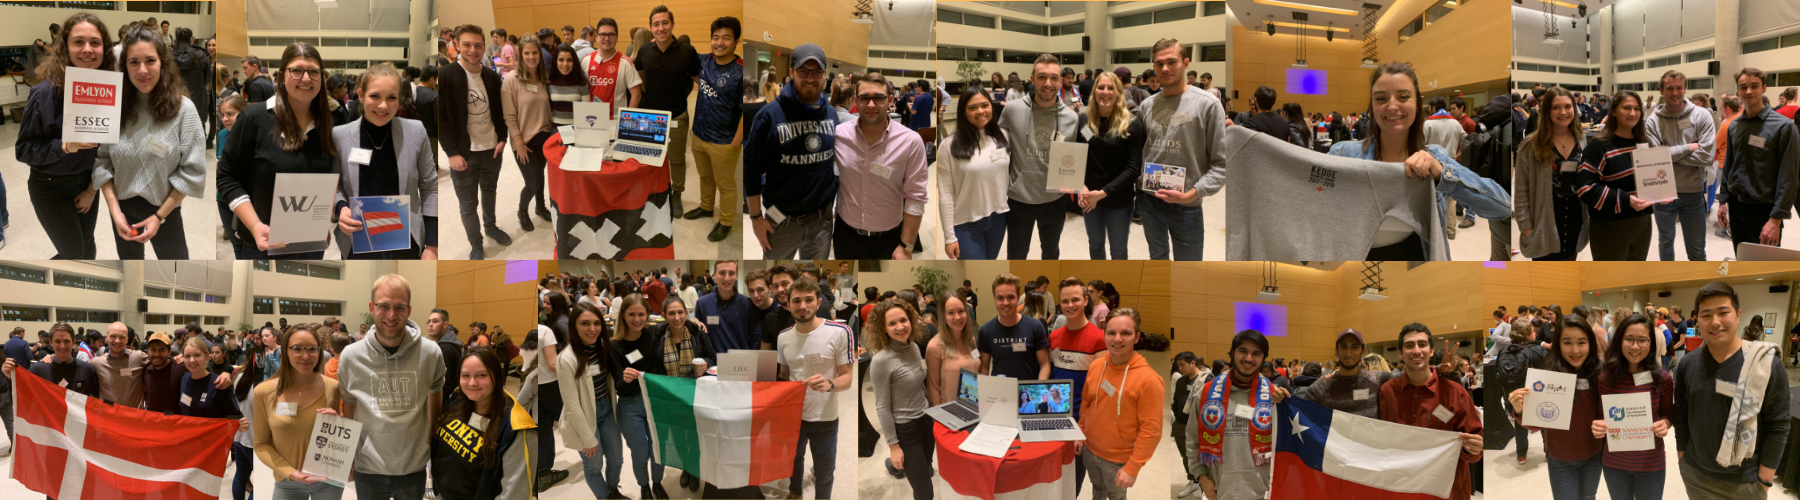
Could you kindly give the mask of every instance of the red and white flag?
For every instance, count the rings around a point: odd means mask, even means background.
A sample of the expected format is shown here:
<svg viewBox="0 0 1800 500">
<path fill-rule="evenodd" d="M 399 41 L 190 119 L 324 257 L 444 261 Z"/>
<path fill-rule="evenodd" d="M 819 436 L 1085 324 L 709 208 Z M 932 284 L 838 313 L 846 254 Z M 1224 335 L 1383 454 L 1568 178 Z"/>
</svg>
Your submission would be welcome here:
<svg viewBox="0 0 1800 500">
<path fill-rule="evenodd" d="M 391 231 L 404 230 L 405 228 L 399 214 L 395 212 L 364 212 L 364 219 L 366 229 L 370 235 L 381 234 Z"/>
<path fill-rule="evenodd" d="M 15 451 L 11 475 L 27 488 L 60 500 L 143 499 L 191 500 L 219 498 L 230 447 L 239 424 L 237 420 L 174 416 L 116 405 L 59 387 L 23 369 L 15 372 Z"/>
</svg>

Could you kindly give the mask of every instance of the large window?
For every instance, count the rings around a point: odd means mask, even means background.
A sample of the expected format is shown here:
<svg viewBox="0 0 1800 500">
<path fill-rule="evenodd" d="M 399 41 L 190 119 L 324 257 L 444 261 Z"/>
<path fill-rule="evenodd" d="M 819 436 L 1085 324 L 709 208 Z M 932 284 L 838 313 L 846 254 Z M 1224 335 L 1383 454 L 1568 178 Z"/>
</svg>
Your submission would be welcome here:
<svg viewBox="0 0 1800 500">
<path fill-rule="evenodd" d="M 178 300 L 201 302 L 203 301 L 203 294 L 195 292 L 177 291 L 176 290 L 174 298 Z"/>
<path fill-rule="evenodd" d="M 1428 8 L 1401 28 L 1399 32 L 1399 41 L 1403 43 L 1419 32 L 1432 25 L 1440 19 L 1453 13 L 1459 6 L 1459 0 L 1443 0 Z M 1460 4 L 1465 5 L 1470 0 L 1461 0 Z"/>
<path fill-rule="evenodd" d="M 1800 33 L 1773 38 L 1742 43 L 1743 53 L 1746 54 L 1789 47 L 1800 46 Z"/>
<path fill-rule="evenodd" d="M 1150 63 L 1152 60 L 1152 51 L 1149 49 L 1137 49 L 1135 50 L 1125 50 L 1113 51 L 1112 56 L 1112 64 L 1131 64 Z"/>
<path fill-rule="evenodd" d="M 959 24 L 990 29 L 994 28 L 995 17 L 938 9 L 937 19 L 940 23 Z"/>
<path fill-rule="evenodd" d="M 41 284 L 45 284 L 45 271 L 36 269 L 32 269 L 8 265 L 0 265 L 0 279 L 20 281 Z"/>
<path fill-rule="evenodd" d="M 1690 90 L 1713 89 L 1713 78 L 1693 78 L 1686 81 L 1686 88 Z"/>
<path fill-rule="evenodd" d="M 1714 53 L 1713 49 L 1708 49 L 1699 51 L 1687 54 L 1685 56 L 1687 62 L 1695 62 L 1712 60 L 1714 57 Z"/>
<path fill-rule="evenodd" d="M 174 315 L 172 324 L 179 325 L 199 324 L 201 320 L 201 316 L 195 315 Z"/>
<path fill-rule="evenodd" d="M 211 316 L 207 316 L 204 320 L 204 325 L 225 325 L 227 321 L 227 317 Z"/>
<path fill-rule="evenodd" d="M 206 294 L 204 302 L 218 304 L 228 304 L 229 296 L 224 295 Z"/>
<path fill-rule="evenodd" d="M 1226 11 L 1226 2 L 1222 1 L 1208 1 L 1203 3 L 1203 16 L 1208 17 L 1222 15 L 1224 15 Z"/>
<path fill-rule="evenodd" d="M 1086 23 L 1080 22 L 1050 27 L 1050 36 L 1057 36 L 1084 33 Z"/>
<path fill-rule="evenodd" d="M 1126 28 L 1151 24 L 1153 21 L 1153 12 L 1146 12 L 1144 13 L 1135 14 L 1113 17 L 1112 28 L 1117 29 Z"/>
<path fill-rule="evenodd" d="M 74 323 L 111 323 L 119 321 L 119 313 L 115 311 L 105 311 L 64 308 L 59 307 L 56 311 L 57 321 L 62 321 Z"/>
<path fill-rule="evenodd" d="M 1153 12 L 1153 23 L 1162 23 L 1196 18 L 1196 6 L 1191 4 L 1183 6 L 1160 10 Z"/>
<path fill-rule="evenodd" d="M 118 292 L 119 283 L 114 281 L 55 273 L 55 284 L 59 286 L 109 292 Z"/>
<path fill-rule="evenodd" d="M 9 321 L 31 321 L 46 322 L 50 320 L 49 308 L 6 305 L 0 307 L 0 320 Z"/>
<path fill-rule="evenodd" d="M 1075 66 L 1085 64 L 1085 53 L 1078 52 L 1074 53 L 1056 54 L 1060 60 L 1061 65 L 1066 66 Z"/>
<path fill-rule="evenodd" d="M 277 273 L 319 278 L 334 279 L 341 279 L 341 269 L 335 266 L 320 264 L 313 264 L 285 261 L 276 261 L 275 268 Z"/>
<path fill-rule="evenodd" d="M 939 45 L 937 59 L 942 60 L 992 62 L 998 62 L 998 51 L 987 49 L 979 49 L 943 46 Z"/>
<path fill-rule="evenodd" d="M 192 1 L 126 1 L 127 11 L 136 12 L 186 14 L 196 14 L 201 13 L 200 2 Z M 75 2 L 61 2 L 65 3 L 77 3 Z"/>
<path fill-rule="evenodd" d="M 1681 64 L 1683 56 L 1677 55 L 1664 58 L 1654 59 L 1646 61 L 1648 68 L 1655 68 L 1673 65 Z"/>
<path fill-rule="evenodd" d="M 341 279 L 341 269 L 337 267 L 325 265 L 316 265 L 309 265 L 310 277 L 338 280 Z"/>
<path fill-rule="evenodd" d="M 1226 62 L 1226 46 L 1222 44 L 1217 45 L 1207 45 L 1198 47 L 1200 54 L 1197 62 Z"/>
<path fill-rule="evenodd" d="M 253 300 L 253 314 L 275 314 L 274 299 L 267 297 L 255 297 Z"/>
<path fill-rule="evenodd" d="M 166 314 L 146 314 L 145 319 L 145 324 L 160 325 L 165 325 L 174 324 L 170 322 L 170 316 Z"/>
<path fill-rule="evenodd" d="M 286 261 L 275 261 L 276 268 L 276 272 L 283 274 L 287 274 L 301 276 L 308 276 L 307 265 L 303 263 Z"/>
<path fill-rule="evenodd" d="M 1645 63 L 1641 61 L 1635 63 L 1616 65 L 1616 72 L 1624 72 L 1635 71 L 1645 69 Z"/>
<path fill-rule="evenodd" d="M 329 302 L 279 299 L 280 314 L 287 315 L 317 315 L 330 316 L 342 314 L 342 302 Z"/>
<path fill-rule="evenodd" d="M 171 290 L 164 288 L 159 288 L 146 286 L 143 294 L 149 297 L 162 298 L 166 299 L 171 297 Z"/>
<path fill-rule="evenodd" d="M 253 260 L 253 266 L 254 270 L 261 271 L 271 271 L 270 262 L 269 260 Z"/>
<path fill-rule="evenodd" d="M 1001 62 L 1020 64 L 1032 64 L 1040 53 L 1033 51 L 1004 51 Z"/>
<path fill-rule="evenodd" d="M 1003 30 L 1033 35 L 1044 36 L 1048 36 L 1048 27 L 1039 24 L 1029 23 L 1007 19 L 1001 19 L 1001 29 Z"/>
</svg>

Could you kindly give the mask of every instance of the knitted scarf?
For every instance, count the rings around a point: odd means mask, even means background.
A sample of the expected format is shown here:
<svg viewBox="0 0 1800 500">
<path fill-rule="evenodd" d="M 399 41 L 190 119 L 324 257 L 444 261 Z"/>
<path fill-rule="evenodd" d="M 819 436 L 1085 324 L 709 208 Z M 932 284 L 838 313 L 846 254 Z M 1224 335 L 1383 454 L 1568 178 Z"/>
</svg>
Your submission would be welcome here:
<svg viewBox="0 0 1800 500">
<path fill-rule="evenodd" d="M 1231 375 L 1225 374 L 1208 381 L 1203 389 L 1204 399 L 1196 424 L 1200 438 L 1197 444 L 1200 461 L 1213 466 L 1221 464 L 1223 459 L 1223 433 L 1229 416 L 1227 411 L 1230 405 L 1229 392 L 1232 388 Z M 1254 463 L 1259 466 L 1263 464 L 1273 447 L 1272 433 L 1273 407 L 1271 402 L 1272 382 L 1258 374 L 1251 397 L 1254 418 L 1250 420 L 1249 432 L 1251 449 Z"/>
</svg>

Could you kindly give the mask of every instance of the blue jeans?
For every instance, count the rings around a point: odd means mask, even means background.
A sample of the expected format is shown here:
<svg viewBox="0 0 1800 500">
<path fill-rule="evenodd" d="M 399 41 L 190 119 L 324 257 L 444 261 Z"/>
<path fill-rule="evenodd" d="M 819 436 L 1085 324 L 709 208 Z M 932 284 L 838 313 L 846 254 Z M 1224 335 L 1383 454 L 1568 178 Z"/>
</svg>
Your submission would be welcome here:
<svg viewBox="0 0 1800 500">
<path fill-rule="evenodd" d="M 1106 243 L 1112 244 L 1111 260 L 1126 260 L 1132 209 L 1128 207 L 1121 208 L 1096 208 L 1082 214 L 1088 235 L 1090 260 L 1106 260 Z"/>
<path fill-rule="evenodd" d="M 641 486 L 649 487 L 662 482 L 664 467 L 655 461 L 645 405 L 642 395 L 632 397 L 623 397 L 618 400 L 618 409 L 619 425 L 626 442 L 630 449 L 630 460 L 636 482 Z"/>
<path fill-rule="evenodd" d="M 830 494 L 833 482 L 833 475 L 835 467 L 838 426 L 837 420 L 819 422 L 802 421 L 798 444 L 790 486 L 790 496 L 796 496 L 801 491 L 805 475 L 805 456 L 809 446 L 814 460 L 813 471 L 815 478 L 815 499 L 832 498 Z"/>
<path fill-rule="evenodd" d="M 1602 473 L 1601 455 L 1597 453 L 1592 457 L 1584 460 L 1564 461 L 1549 457 L 1548 466 L 1553 500 L 1590 500 L 1595 497 Z"/>
<path fill-rule="evenodd" d="M 1151 260 L 1169 260 L 1171 253 L 1171 240 L 1173 240 L 1173 258 L 1179 261 L 1202 261 L 1204 228 L 1201 208 L 1174 205 L 1149 196 L 1139 196 L 1137 203 L 1150 254 Z"/>
<path fill-rule="evenodd" d="M 253 498 L 253 494 L 247 494 L 246 487 L 250 485 L 254 464 L 256 460 L 253 449 L 234 442 L 231 446 L 231 458 L 237 469 L 232 484 L 233 500 L 245 500 Z"/>
<path fill-rule="evenodd" d="M 599 449 L 593 457 L 581 456 L 585 481 L 596 498 L 605 498 L 610 491 L 618 486 L 623 463 L 622 461 L 621 436 L 618 419 L 610 397 L 595 400 L 596 420 L 596 430 L 595 435 L 599 443 Z"/>
<path fill-rule="evenodd" d="M 1679 219 L 1681 235 L 1685 245 L 1687 259 L 1691 261 L 1707 261 L 1705 252 L 1706 216 L 1707 210 L 1704 199 L 1705 193 L 1678 193 L 1677 199 L 1667 204 L 1654 205 L 1654 218 L 1658 235 L 1659 255 L 1662 261 L 1675 261 L 1674 252 L 1675 226 Z"/>
<path fill-rule="evenodd" d="M 1001 246 L 1006 235 L 1006 213 L 993 213 L 978 220 L 953 226 L 953 233 L 957 239 L 959 250 L 958 260 L 991 260 L 998 259 Z"/>
<path fill-rule="evenodd" d="M 1636 472 L 1605 468 L 1603 472 L 1607 487 L 1612 500 L 1661 500 L 1663 493 L 1667 473 L 1666 469 L 1649 472 Z"/>
</svg>

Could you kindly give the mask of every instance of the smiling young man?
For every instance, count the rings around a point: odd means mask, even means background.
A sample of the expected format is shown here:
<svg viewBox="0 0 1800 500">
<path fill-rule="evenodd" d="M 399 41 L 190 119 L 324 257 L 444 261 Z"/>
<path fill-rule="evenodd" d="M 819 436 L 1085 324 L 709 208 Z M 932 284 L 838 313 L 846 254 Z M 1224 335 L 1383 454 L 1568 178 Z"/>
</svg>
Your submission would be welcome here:
<svg viewBox="0 0 1800 500">
<path fill-rule="evenodd" d="M 735 260 L 721 260 L 714 263 L 713 279 L 716 285 L 714 291 L 698 298 L 693 308 L 693 317 L 703 323 L 718 353 L 743 349 L 754 350 L 758 348 L 760 339 L 754 336 L 750 320 L 752 311 L 755 307 L 752 299 L 736 292 L 739 262 Z"/>
<path fill-rule="evenodd" d="M 1181 81 L 1189 63 L 1182 44 L 1174 38 L 1162 38 L 1153 45 L 1152 50 L 1156 81 L 1161 84 L 1161 91 L 1140 103 L 1136 113 L 1144 118 L 1147 131 L 1142 162 L 1186 169 L 1182 186 L 1179 190 L 1159 189 L 1151 196 L 1139 196 L 1137 210 L 1141 217 L 1151 260 L 1197 261 L 1202 259 L 1204 229 L 1200 198 L 1217 193 L 1225 184 L 1225 161 L 1222 144 L 1225 126 L 1224 108 L 1211 93 L 1195 91 Z"/>
<path fill-rule="evenodd" d="M 835 131 L 838 116 L 825 97 L 826 54 L 818 45 L 807 43 L 796 48 L 792 57 L 791 78 L 769 105 L 764 105 L 753 119 L 744 141 L 742 174 L 748 217 L 765 259 L 825 259 L 829 254 L 833 224 L 832 204 L 840 185 L 835 169 Z"/>
<path fill-rule="evenodd" d="M 424 495 L 429 454 L 429 427 L 437 418 L 442 401 L 440 393 L 447 372 L 437 343 L 424 341 L 419 326 L 409 320 L 411 289 L 404 277 L 390 273 L 375 279 L 368 308 L 376 321 L 368 337 L 345 348 L 339 362 L 339 388 L 343 404 L 342 415 L 362 423 L 365 436 L 354 460 L 357 498 L 382 500 L 417 499 Z"/>
<path fill-rule="evenodd" d="M 652 43 L 639 47 L 632 60 L 645 83 L 645 93 L 642 103 L 644 108 L 670 113 L 669 134 L 665 161 L 670 171 L 671 209 L 674 215 L 682 215 L 680 196 L 686 185 L 687 136 L 691 117 L 688 113 L 687 98 L 693 90 L 701 69 L 698 53 L 693 46 L 680 40 L 673 32 L 675 21 L 674 15 L 666 6 L 658 5 L 651 10 L 648 20 Z"/>
<path fill-rule="evenodd" d="M 1165 384 L 1163 378 L 1135 349 L 1142 319 L 1134 308 L 1121 308 L 1111 312 L 1104 333 L 1105 351 L 1094 358 L 1085 371 L 1085 381 L 1076 383 L 1088 397 L 1078 402 L 1080 409 L 1080 425 L 1087 440 L 1075 442 L 1086 470 L 1093 470 L 1093 499 L 1125 500 L 1128 489 L 1133 487 L 1142 468 L 1152 457 L 1161 438 Z M 1080 318 L 1084 314 L 1066 312 L 1071 322 L 1080 321 L 1089 328 L 1093 326 Z M 1124 406 L 1132 406 L 1133 412 L 1123 412 Z M 1065 291 L 1077 288 L 1065 286 Z M 1065 298 L 1064 305 L 1073 301 Z"/>
<path fill-rule="evenodd" d="M 840 183 L 836 204 L 837 219 L 832 231 L 836 257 L 841 259 L 908 260 L 912 257 L 910 249 L 917 238 L 926 200 L 927 166 L 925 147 L 919 135 L 889 119 L 887 113 L 891 106 L 888 92 L 889 84 L 880 72 L 870 72 L 857 78 L 853 87 L 860 114 L 854 121 L 840 124 L 835 128 L 835 154 Z"/>
<path fill-rule="evenodd" d="M 508 135 L 501 98 L 501 76 L 476 58 L 485 51 L 482 28 L 473 24 L 460 26 L 455 32 L 460 55 L 455 69 L 448 68 L 439 75 L 443 89 L 439 101 L 439 119 L 450 126 L 441 128 L 441 144 L 448 159 L 463 227 L 471 249 L 469 260 L 482 260 L 485 254 L 483 234 L 503 246 L 511 244 L 511 238 L 498 228 L 495 211 L 498 181 L 504 160 L 503 155 Z M 476 211 L 478 202 L 481 207 L 480 216 Z"/>
<path fill-rule="evenodd" d="M 632 59 L 616 49 L 620 31 L 616 21 L 611 18 L 600 18 L 594 29 L 596 42 L 592 51 L 582 56 L 578 64 L 588 79 L 589 100 L 611 104 L 616 117 L 618 107 L 636 107 L 641 99 L 643 90 L 641 78 L 636 70 L 622 71 L 633 67 Z"/>
<path fill-rule="evenodd" d="M 1402 353 L 1402 376 L 1394 377 L 1381 385 L 1377 400 L 1380 420 L 1424 428 L 1457 432 L 1462 442 L 1462 450 L 1449 500 L 1468 500 L 1472 494 L 1469 465 L 1482 459 L 1482 415 L 1478 413 L 1468 392 L 1458 382 L 1438 376 L 1436 367 L 1429 363 L 1433 353 L 1431 333 L 1424 324 L 1412 323 L 1402 327 L 1398 338 Z"/>
<path fill-rule="evenodd" d="M 1667 146 L 1672 159 L 1677 198 L 1674 203 L 1654 205 L 1654 211 L 1659 255 L 1662 261 L 1675 261 L 1674 246 L 1677 220 L 1685 246 L 1685 253 L 1689 261 L 1705 261 L 1706 210 L 1705 199 L 1706 168 L 1712 165 L 1714 158 L 1716 130 L 1711 111 L 1691 105 L 1686 98 L 1686 76 L 1679 71 L 1669 69 L 1661 78 L 1662 101 L 1652 112 L 1646 113 L 1645 124 L 1651 146 Z"/>
<path fill-rule="evenodd" d="M 1049 333 L 1051 360 L 1050 379 L 1067 379 L 1073 381 L 1074 392 L 1070 395 L 1075 409 L 1074 418 L 1081 420 L 1083 396 L 1089 374 L 1097 355 L 1108 349 L 1109 333 L 1088 320 L 1093 308 L 1089 302 L 1085 283 L 1073 276 L 1059 282 L 1058 308 L 1069 322 Z M 1076 491 L 1080 490 L 1086 471 L 1086 460 L 1077 460 L 1076 465 Z M 1115 360 L 1122 360 L 1129 357 L 1121 353 Z M 1105 481 L 1105 476 L 1098 476 L 1098 480 Z"/>
<path fill-rule="evenodd" d="M 852 334 L 845 324 L 825 320 L 817 315 L 820 288 L 814 280 L 802 277 L 788 292 L 787 310 L 794 315 L 794 325 L 779 333 L 776 347 L 779 370 L 785 379 L 803 382 L 807 388 L 801 422 L 799 441 L 790 484 L 789 498 L 799 498 L 798 494 L 804 484 L 806 451 L 810 449 L 814 461 L 813 467 L 815 499 L 831 498 L 836 462 L 839 411 L 837 394 L 851 388 L 853 379 Z"/>
<path fill-rule="evenodd" d="M 102 399 L 129 408 L 141 408 L 144 400 L 143 370 L 148 363 L 149 357 L 145 351 L 131 350 L 127 343 L 127 327 L 122 323 L 115 322 L 108 326 L 105 338 L 108 350 L 105 355 L 91 359 L 90 363 L 97 373 L 99 381 L 99 394 Z"/>
<path fill-rule="evenodd" d="M 1378 396 L 1383 382 L 1389 377 L 1390 373 L 1363 369 L 1363 358 L 1367 351 L 1362 333 L 1353 329 L 1345 329 L 1339 333 L 1335 345 L 1337 360 L 1337 370 L 1333 373 L 1320 378 L 1311 385 L 1297 390 L 1295 397 L 1320 404 L 1332 409 L 1370 418 L 1379 418 Z"/>
<path fill-rule="evenodd" d="M 1006 242 L 1008 259 L 1026 259 L 1034 226 L 1038 232 L 1041 251 L 1040 260 L 1057 260 L 1060 254 L 1060 240 L 1066 216 L 1064 205 L 1067 197 L 1056 191 L 1047 190 L 1049 150 L 1053 142 L 1074 142 L 1078 120 L 1077 112 L 1065 106 L 1059 95 L 1062 79 L 1060 59 L 1054 54 L 1041 54 L 1034 62 L 1031 76 L 1032 92 L 1024 101 L 1025 105 L 1008 106 L 1001 112 L 1000 123 L 1009 137 L 1008 146 L 1012 172 L 1007 190 Z"/>
<path fill-rule="evenodd" d="M 1718 197 L 1721 225 L 1730 228 L 1734 251 L 1738 244 L 1746 242 L 1777 246 L 1781 244 L 1785 220 L 1789 219 L 1800 187 L 1800 132 L 1796 132 L 1795 122 L 1777 113 L 1765 104 L 1766 74 L 1759 69 L 1745 67 L 1734 78 L 1745 110 L 1728 129 L 1726 155 L 1720 179 L 1722 184 Z"/>
<path fill-rule="evenodd" d="M 1269 345 L 1265 336 L 1257 330 L 1244 330 L 1236 334 L 1231 343 L 1229 376 L 1217 375 L 1204 384 L 1199 395 L 1190 397 L 1191 403 L 1187 412 L 1191 417 L 1183 445 L 1189 458 L 1187 473 L 1198 477 L 1206 500 L 1251 500 L 1264 498 L 1269 493 L 1272 471 L 1274 404 L 1286 395 L 1259 372 L 1269 354 Z"/>
<path fill-rule="evenodd" d="M 1048 332 L 1042 322 L 1035 318 L 1023 315 L 1020 309 L 1020 279 L 1011 273 L 1002 273 L 995 277 L 991 286 L 997 315 L 979 328 L 977 348 L 980 355 L 980 373 L 1014 378 L 1020 380 L 1046 380 L 1050 378 L 1050 360 Z"/>
<path fill-rule="evenodd" d="M 1766 499 L 1777 469 L 1781 463 L 1790 429 L 1788 377 L 1780 362 L 1779 348 L 1772 343 L 1747 341 L 1740 337 L 1740 301 L 1734 289 L 1721 281 L 1704 285 L 1697 294 L 1695 305 L 1696 332 L 1705 340 L 1700 350 L 1684 357 L 1675 371 L 1675 412 L 1670 420 L 1676 437 L 1681 481 L 1689 499 Z"/>
<path fill-rule="evenodd" d="M 791 287 L 800 276 L 790 265 L 775 265 L 764 273 L 765 280 L 764 295 L 771 305 L 766 309 L 760 322 L 760 336 L 762 350 L 773 350 L 781 332 L 792 326 L 795 322 L 794 316 L 787 306 Z M 754 279 L 751 283 L 751 293 L 755 299 L 756 290 Z"/>
<path fill-rule="evenodd" d="M 716 19 L 710 26 L 710 54 L 699 57 L 698 94 L 696 98 L 693 151 L 700 180 L 701 195 L 700 206 L 681 216 L 689 220 L 712 217 L 715 205 L 719 211 L 718 219 L 708 236 L 708 241 L 719 242 L 727 237 L 738 220 L 738 209 L 736 176 L 744 133 L 742 107 L 744 64 L 735 52 L 741 33 L 741 23 L 736 17 L 727 16 Z"/>
</svg>

